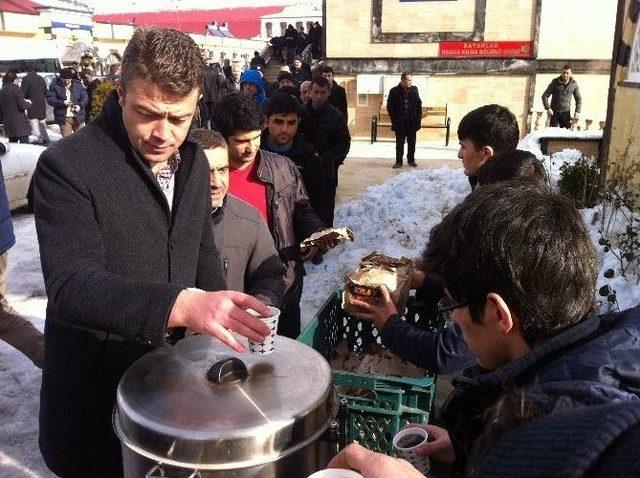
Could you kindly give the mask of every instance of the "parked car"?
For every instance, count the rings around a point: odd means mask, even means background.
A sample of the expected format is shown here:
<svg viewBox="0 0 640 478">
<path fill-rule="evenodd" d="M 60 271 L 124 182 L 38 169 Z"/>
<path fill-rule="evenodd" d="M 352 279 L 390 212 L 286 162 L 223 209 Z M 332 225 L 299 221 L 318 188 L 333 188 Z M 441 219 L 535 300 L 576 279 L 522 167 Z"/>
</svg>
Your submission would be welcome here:
<svg viewBox="0 0 640 478">
<path fill-rule="evenodd" d="M 11 210 L 27 205 L 31 207 L 32 203 L 33 187 L 32 188 L 33 176 L 39 156 L 45 148 L 41 146 L 26 144 L 16 143 L 6 144 L 7 148 L 7 152 L 0 156 L 0 160 L 4 177 L 5 186 Z"/>
</svg>

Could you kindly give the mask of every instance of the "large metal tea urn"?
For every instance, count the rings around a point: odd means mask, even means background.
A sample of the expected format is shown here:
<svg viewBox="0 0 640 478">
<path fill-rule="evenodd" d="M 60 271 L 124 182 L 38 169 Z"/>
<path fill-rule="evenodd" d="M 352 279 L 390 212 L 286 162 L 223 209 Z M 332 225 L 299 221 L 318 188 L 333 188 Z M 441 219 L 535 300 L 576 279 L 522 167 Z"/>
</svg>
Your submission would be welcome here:
<svg viewBox="0 0 640 478">
<path fill-rule="evenodd" d="M 212 337 L 196 336 L 181 341 L 173 347 L 163 347 L 139 359 L 123 375 L 117 390 L 117 403 L 114 413 L 114 427 L 122 445 L 125 478 L 159 477 L 244 478 L 304 478 L 326 464 L 332 444 L 324 440 L 323 435 L 335 416 L 336 400 L 332 385 L 330 367 L 320 354 L 301 343 L 280 336 L 276 337 L 276 352 L 272 354 L 236 353 Z"/>
</svg>

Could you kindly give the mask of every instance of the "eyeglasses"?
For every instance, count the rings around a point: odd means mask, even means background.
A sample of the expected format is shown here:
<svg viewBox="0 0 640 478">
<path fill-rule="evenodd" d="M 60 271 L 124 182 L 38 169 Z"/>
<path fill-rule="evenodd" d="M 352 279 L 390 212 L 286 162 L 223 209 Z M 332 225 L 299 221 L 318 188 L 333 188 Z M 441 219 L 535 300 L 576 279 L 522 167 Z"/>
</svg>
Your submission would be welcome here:
<svg viewBox="0 0 640 478">
<path fill-rule="evenodd" d="M 475 302 L 469 301 L 458 303 L 454 300 L 445 288 L 443 298 L 438 302 L 437 307 L 439 313 L 449 313 L 458 308 L 465 307 Z"/>
</svg>

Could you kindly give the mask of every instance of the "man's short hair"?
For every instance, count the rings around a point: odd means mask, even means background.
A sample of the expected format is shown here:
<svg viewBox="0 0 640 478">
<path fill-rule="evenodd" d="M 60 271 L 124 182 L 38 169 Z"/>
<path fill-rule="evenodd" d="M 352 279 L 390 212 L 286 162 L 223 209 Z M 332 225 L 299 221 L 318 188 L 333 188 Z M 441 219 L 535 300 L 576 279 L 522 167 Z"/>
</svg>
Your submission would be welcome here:
<svg viewBox="0 0 640 478">
<path fill-rule="evenodd" d="M 562 68 L 562 70 L 572 70 L 572 68 L 570 64 L 565 64 Z"/>
<path fill-rule="evenodd" d="M 494 154 L 511 149 L 515 149 L 519 140 L 519 127 L 515 115 L 506 107 L 496 104 L 490 104 L 478 108 L 471 111 L 464 116 L 459 124 L 457 132 L 459 140 L 463 140 L 468 139 L 472 141 L 477 150 L 485 146 L 489 146 L 493 148 Z"/>
<path fill-rule="evenodd" d="M 191 131 L 189 139 L 197 143 L 205 150 L 221 148 L 227 149 L 227 142 L 219 132 L 202 128 L 198 128 Z"/>
<path fill-rule="evenodd" d="M 135 78 L 141 78 L 156 85 L 164 91 L 179 95 L 184 96 L 201 87 L 205 66 L 198 45 L 187 35 L 176 30 L 157 28 L 140 28 L 135 31 L 124 52 L 123 56 L 121 78 L 125 87 Z"/>
<path fill-rule="evenodd" d="M 319 75 L 312 78 L 311 82 L 311 86 L 312 88 L 314 84 L 316 84 L 321 87 L 331 89 L 331 84 L 328 79 L 322 76 Z"/>
<path fill-rule="evenodd" d="M 322 65 L 320 69 L 320 73 L 334 73 L 334 69 L 331 66 L 327 65 Z"/>
<path fill-rule="evenodd" d="M 4 76 L 3 77 L 3 83 L 11 83 L 15 81 L 17 77 L 17 72 L 14 70 L 7 70 Z"/>
<path fill-rule="evenodd" d="M 403 71 L 401 75 L 401 81 L 406 79 L 408 75 L 409 76 L 412 76 L 412 73 L 408 71 Z"/>
<path fill-rule="evenodd" d="M 251 95 L 245 92 L 236 92 L 223 96 L 215 108 L 211 119 L 217 129 L 226 140 L 235 133 L 242 131 L 254 131 L 262 129 L 262 117 L 255 101 Z"/>
<path fill-rule="evenodd" d="M 598 259 L 581 215 L 569 200 L 560 195 L 521 181 L 509 181 L 478 188 L 456 207 L 432 230 L 428 244 L 422 258 L 425 269 L 443 279 L 445 287 L 456 302 L 469 304 L 472 320 L 478 321 L 481 316 L 487 294 L 493 292 L 499 294 L 516 316 L 524 338 L 531 347 L 562 330 L 580 321 L 595 308 L 595 288 L 598 275 Z"/>
<path fill-rule="evenodd" d="M 301 116 L 301 112 L 300 110 L 301 106 L 298 100 L 292 95 L 281 90 L 280 90 L 270 98 L 265 104 L 263 111 L 267 118 L 275 114 L 284 114 L 295 113 L 299 116 Z"/>
<path fill-rule="evenodd" d="M 483 163 L 478 169 L 476 175 L 478 185 L 483 186 L 503 181 L 514 180 L 519 180 L 526 181 L 541 187 L 548 187 L 548 179 L 545 169 L 540 160 L 535 155 L 528 151 L 515 149 L 501 152 Z"/>
</svg>

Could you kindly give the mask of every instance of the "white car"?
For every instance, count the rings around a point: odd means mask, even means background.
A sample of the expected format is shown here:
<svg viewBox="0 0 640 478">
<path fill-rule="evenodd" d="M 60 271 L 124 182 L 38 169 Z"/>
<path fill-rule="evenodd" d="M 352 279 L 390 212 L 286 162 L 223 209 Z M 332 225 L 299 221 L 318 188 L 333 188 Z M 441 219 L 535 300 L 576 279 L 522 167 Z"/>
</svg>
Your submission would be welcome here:
<svg viewBox="0 0 640 478">
<path fill-rule="evenodd" d="M 4 177 L 5 186 L 10 208 L 12 210 L 25 205 L 31 206 L 33 189 L 32 184 L 33 176 L 39 156 L 45 148 L 41 146 L 17 143 L 10 143 L 3 142 L 4 146 L 9 150 L 4 154 L 0 155 L 0 160 Z"/>
</svg>

